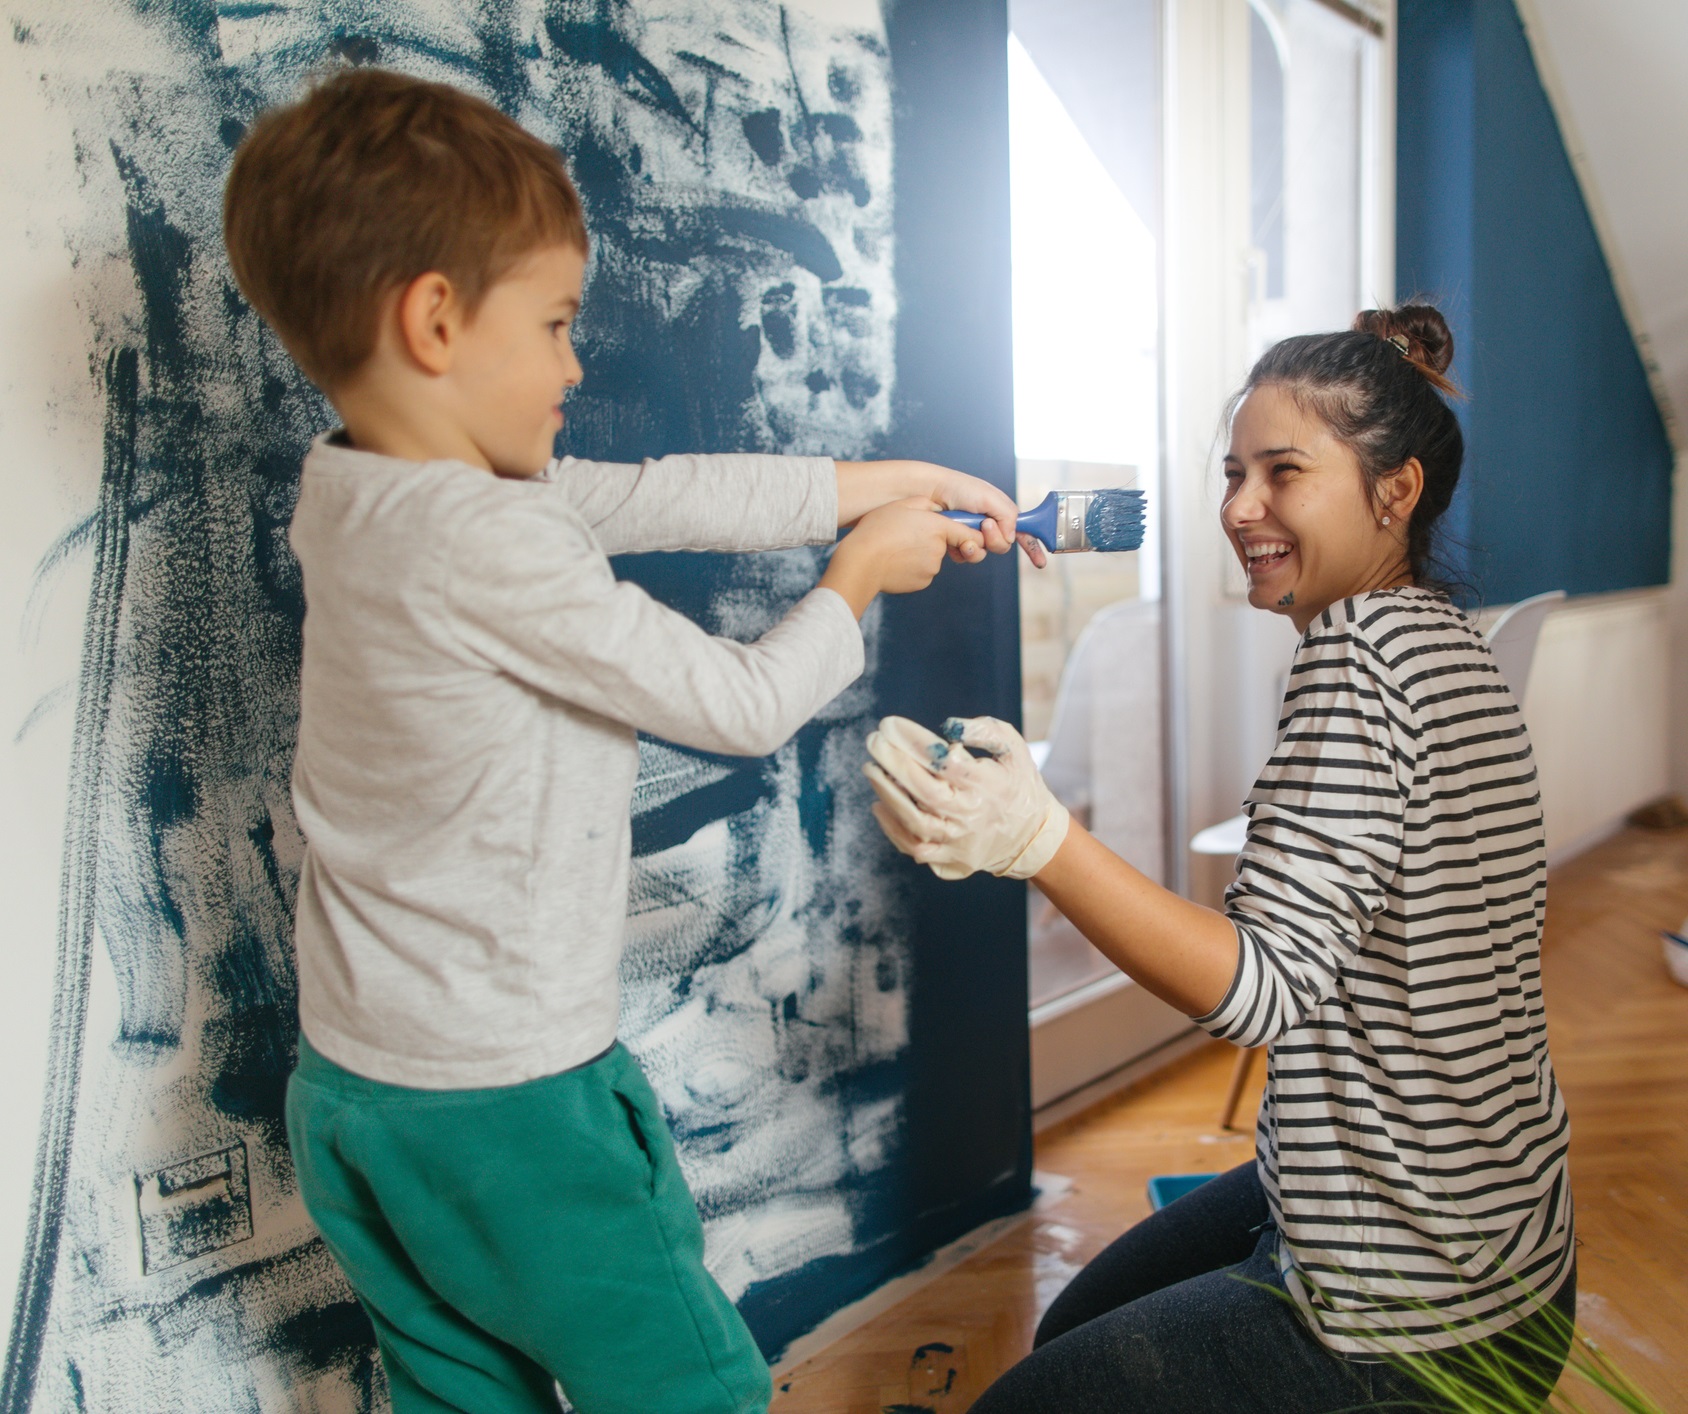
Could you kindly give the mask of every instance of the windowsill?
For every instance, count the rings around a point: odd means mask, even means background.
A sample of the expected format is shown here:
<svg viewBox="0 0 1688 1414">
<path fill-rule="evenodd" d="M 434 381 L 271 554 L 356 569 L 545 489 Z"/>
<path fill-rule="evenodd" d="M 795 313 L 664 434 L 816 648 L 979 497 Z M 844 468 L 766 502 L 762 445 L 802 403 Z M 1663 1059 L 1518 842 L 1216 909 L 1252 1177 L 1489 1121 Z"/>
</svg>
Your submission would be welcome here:
<svg viewBox="0 0 1688 1414">
<path fill-rule="evenodd" d="M 1089 1006 L 1114 992 L 1137 985 L 1130 977 L 1117 971 L 1110 975 L 1104 976 L 1032 1008 L 1029 1014 L 1029 1025 L 1034 1029 Z"/>
</svg>

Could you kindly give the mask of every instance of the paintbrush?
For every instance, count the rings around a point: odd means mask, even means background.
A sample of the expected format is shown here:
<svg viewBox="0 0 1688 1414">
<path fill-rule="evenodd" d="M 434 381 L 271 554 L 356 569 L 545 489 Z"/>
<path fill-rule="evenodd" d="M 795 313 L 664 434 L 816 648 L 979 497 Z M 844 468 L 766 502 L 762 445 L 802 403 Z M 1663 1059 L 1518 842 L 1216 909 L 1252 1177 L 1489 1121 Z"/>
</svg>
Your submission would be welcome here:
<svg viewBox="0 0 1688 1414">
<path fill-rule="evenodd" d="M 1034 536 L 1053 554 L 1090 551 L 1118 552 L 1138 550 L 1144 535 L 1144 492 L 1136 489 L 1111 489 L 1052 492 L 1035 508 L 1018 516 L 1016 531 Z M 977 530 L 985 517 L 976 513 L 948 511 L 941 514 Z"/>
</svg>

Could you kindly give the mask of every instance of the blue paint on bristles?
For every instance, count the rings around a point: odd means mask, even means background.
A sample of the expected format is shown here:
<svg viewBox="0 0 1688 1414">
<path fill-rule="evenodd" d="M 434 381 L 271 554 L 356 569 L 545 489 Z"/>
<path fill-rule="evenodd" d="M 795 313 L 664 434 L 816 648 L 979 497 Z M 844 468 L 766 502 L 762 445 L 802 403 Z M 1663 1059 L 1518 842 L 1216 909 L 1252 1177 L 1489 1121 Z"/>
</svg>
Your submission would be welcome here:
<svg viewBox="0 0 1688 1414">
<path fill-rule="evenodd" d="M 1114 488 L 1095 492 L 1085 514 L 1085 534 L 1093 550 L 1108 552 L 1123 552 L 1137 550 L 1142 544 L 1145 528 L 1144 494 L 1141 490 Z"/>
<path fill-rule="evenodd" d="M 1051 552 L 1090 550 L 1109 552 L 1134 551 L 1141 546 L 1145 528 L 1144 493 L 1139 489 L 1112 488 L 1086 492 L 1052 492 L 1036 507 L 1018 516 L 1016 531 L 1032 535 Z M 1067 499 L 1078 496 L 1089 497 L 1083 518 L 1083 543 L 1063 543 L 1061 529 L 1067 514 Z M 945 511 L 944 516 L 977 529 L 985 517 L 976 513 Z M 1069 528 L 1066 541 L 1077 540 Z"/>
</svg>

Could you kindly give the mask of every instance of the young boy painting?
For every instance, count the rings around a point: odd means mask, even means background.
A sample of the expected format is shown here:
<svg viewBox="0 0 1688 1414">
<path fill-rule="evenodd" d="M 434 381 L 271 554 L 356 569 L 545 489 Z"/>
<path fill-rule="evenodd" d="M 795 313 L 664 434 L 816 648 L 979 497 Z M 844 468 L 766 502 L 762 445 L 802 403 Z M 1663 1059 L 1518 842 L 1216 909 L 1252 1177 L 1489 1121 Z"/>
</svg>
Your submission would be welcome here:
<svg viewBox="0 0 1688 1414">
<path fill-rule="evenodd" d="M 985 482 L 926 464 L 753 456 L 675 456 L 630 467 L 551 459 L 565 392 L 583 377 L 570 343 L 589 245 L 579 200 L 556 153 L 485 103 L 444 86 L 366 69 L 332 76 L 295 104 L 261 115 L 237 152 L 225 196 L 225 236 L 238 285 L 334 406 L 343 426 L 310 448 L 291 532 L 307 595 L 294 801 L 307 840 L 296 922 L 302 1040 L 286 1114 L 305 1204 L 372 1319 L 398 1412 L 555 1410 L 554 1379 L 583 1414 L 763 1410 L 771 1393 L 766 1366 L 736 1310 L 704 1269 L 702 1230 L 653 1092 L 615 1036 L 638 730 L 702 751 L 770 753 L 862 671 L 859 618 L 876 594 L 924 588 L 948 553 L 967 561 L 1012 548 L 1014 504 Z M 851 522 L 817 587 L 756 643 L 717 639 L 613 576 L 607 555 L 644 550 L 747 550 L 830 542 Z M 977 533 L 935 514 L 943 506 L 992 516 Z"/>
</svg>

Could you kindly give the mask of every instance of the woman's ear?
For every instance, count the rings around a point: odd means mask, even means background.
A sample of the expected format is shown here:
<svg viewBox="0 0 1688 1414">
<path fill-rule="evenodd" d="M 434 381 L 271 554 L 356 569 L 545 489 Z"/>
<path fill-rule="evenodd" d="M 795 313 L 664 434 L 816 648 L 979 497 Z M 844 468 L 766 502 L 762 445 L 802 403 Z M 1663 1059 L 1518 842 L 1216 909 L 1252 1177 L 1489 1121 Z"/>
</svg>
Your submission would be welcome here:
<svg viewBox="0 0 1688 1414">
<path fill-rule="evenodd" d="M 1422 494 L 1424 486 L 1424 471 L 1421 463 L 1416 457 L 1409 459 L 1394 473 L 1379 484 L 1380 515 L 1387 515 L 1397 523 L 1404 524 L 1410 517 Z"/>
<path fill-rule="evenodd" d="M 455 288 L 446 276 L 436 271 L 419 275 L 399 293 L 396 310 L 401 346 L 415 365 L 427 374 L 440 375 L 450 371 L 462 322 L 462 307 Z"/>
</svg>

